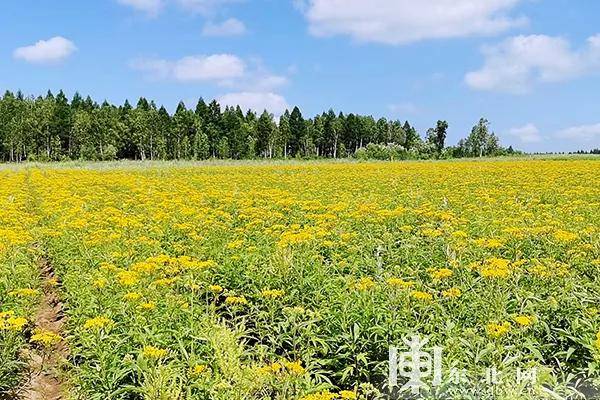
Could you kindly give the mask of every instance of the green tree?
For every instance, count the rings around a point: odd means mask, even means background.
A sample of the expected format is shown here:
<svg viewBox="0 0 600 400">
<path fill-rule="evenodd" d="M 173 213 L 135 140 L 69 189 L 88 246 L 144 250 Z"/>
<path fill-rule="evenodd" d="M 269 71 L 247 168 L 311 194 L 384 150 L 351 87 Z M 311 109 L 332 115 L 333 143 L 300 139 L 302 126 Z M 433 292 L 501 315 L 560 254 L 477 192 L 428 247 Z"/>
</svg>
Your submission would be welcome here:
<svg viewBox="0 0 600 400">
<path fill-rule="evenodd" d="M 406 137 L 404 146 L 407 150 L 411 150 L 417 148 L 421 142 L 421 139 L 416 129 L 410 125 L 409 121 L 405 121 L 403 127 Z"/>
<path fill-rule="evenodd" d="M 287 159 L 289 152 L 289 144 L 291 137 L 290 118 L 290 114 L 288 110 L 284 110 L 286 111 L 280 116 L 279 125 L 279 132 L 278 143 L 282 149 L 283 157 Z"/>
<path fill-rule="evenodd" d="M 437 155 L 439 156 L 442 152 L 445 146 L 445 142 L 447 135 L 448 123 L 445 121 L 438 120 L 435 128 L 429 129 L 427 133 L 427 140 L 434 148 Z"/>
<path fill-rule="evenodd" d="M 275 129 L 275 124 L 273 120 L 273 116 L 265 110 L 258 119 L 256 133 L 257 133 L 256 150 L 259 156 L 266 158 L 272 158 L 273 156 L 274 137 Z"/>
<path fill-rule="evenodd" d="M 489 122 L 486 118 L 481 118 L 477 124 L 473 127 L 470 134 L 467 139 L 466 144 L 468 151 L 469 155 L 473 156 L 482 157 L 485 153 L 485 146 L 487 142 L 489 133 Z"/>
<path fill-rule="evenodd" d="M 298 156 L 302 156 L 304 152 L 303 146 L 306 134 L 306 127 L 305 122 L 300 109 L 296 106 L 292 111 L 289 122 L 290 124 L 290 145 L 291 155 L 295 157 Z"/>
<path fill-rule="evenodd" d="M 72 117 L 72 110 L 68 100 L 63 91 L 62 90 L 56 95 L 52 125 L 53 135 L 57 137 L 60 143 L 60 154 L 72 158 L 72 139 L 70 135 L 71 133 Z"/>
</svg>

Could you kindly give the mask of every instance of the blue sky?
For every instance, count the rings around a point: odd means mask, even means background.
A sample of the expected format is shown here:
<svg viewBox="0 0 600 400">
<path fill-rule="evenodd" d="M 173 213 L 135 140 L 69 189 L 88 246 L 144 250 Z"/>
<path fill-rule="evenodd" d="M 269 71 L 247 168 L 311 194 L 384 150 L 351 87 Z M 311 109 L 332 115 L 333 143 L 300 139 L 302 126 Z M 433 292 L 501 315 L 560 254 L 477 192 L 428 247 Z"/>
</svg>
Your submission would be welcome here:
<svg viewBox="0 0 600 400">
<path fill-rule="evenodd" d="M 438 119 L 445 119 L 450 123 L 449 144 L 465 136 L 481 115 L 489 119 L 503 143 L 529 151 L 567 151 L 600 147 L 600 2 L 585 0 L 399 0 L 60 0 L 3 0 L 0 16 L 0 91 L 21 89 L 29 95 L 64 89 L 69 96 L 76 92 L 117 103 L 145 96 L 173 110 L 180 98 L 193 106 L 199 96 L 259 109 L 267 107 L 277 115 L 287 106 L 299 105 L 307 116 L 329 109 L 411 120 L 422 133 Z"/>
</svg>

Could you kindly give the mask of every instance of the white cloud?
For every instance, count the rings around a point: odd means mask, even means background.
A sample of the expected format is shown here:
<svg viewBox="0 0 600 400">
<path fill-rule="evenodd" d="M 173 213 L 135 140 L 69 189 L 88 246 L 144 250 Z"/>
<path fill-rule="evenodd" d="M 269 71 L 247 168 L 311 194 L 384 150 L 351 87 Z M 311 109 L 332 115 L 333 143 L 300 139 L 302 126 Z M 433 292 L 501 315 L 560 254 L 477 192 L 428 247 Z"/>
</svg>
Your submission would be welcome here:
<svg viewBox="0 0 600 400">
<path fill-rule="evenodd" d="M 569 42 L 565 38 L 542 35 L 514 36 L 497 45 L 484 47 L 483 52 L 485 59 L 484 65 L 481 69 L 467 73 L 464 80 L 472 89 L 504 92 L 518 94 L 528 93 L 536 84 L 566 81 L 592 72 L 600 69 L 600 34 L 589 38 L 585 47 L 579 50 L 573 50 Z"/>
<path fill-rule="evenodd" d="M 116 0 L 121 4 L 132 7 L 138 11 L 140 11 L 152 16 L 157 15 L 162 8 L 164 4 L 163 0 Z"/>
<path fill-rule="evenodd" d="M 388 110 L 395 114 L 415 114 L 419 112 L 419 108 L 414 104 L 410 102 L 404 102 L 400 103 L 392 104 L 388 105 Z"/>
<path fill-rule="evenodd" d="M 244 75 L 245 69 L 245 64 L 241 59 L 236 56 L 227 54 L 218 54 L 206 57 L 202 56 L 194 56 L 184 57 L 174 64 L 173 72 L 176 79 L 180 81 L 187 81 L 224 80 L 238 78 Z"/>
<path fill-rule="evenodd" d="M 14 58 L 23 60 L 27 62 L 40 64 L 49 63 L 56 63 L 64 60 L 77 50 L 77 48 L 73 42 L 61 36 L 57 36 L 47 40 L 41 40 L 33 45 L 17 48 L 13 53 Z"/>
<path fill-rule="evenodd" d="M 172 63 L 166 60 L 160 59 L 137 59 L 130 62 L 129 66 L 133 69 L 139 71 L 144 72 L 148 78 L 155 79 L 153 80 L 167 79 L 170 77 L 172 69 Z"/>
<path fill-rule="evenodd" d="M 230 18 L 220 23 L 216 23 L 208 22 L 204 27 L 202 32 L 203 36 L 235 36 L 242 35 L 246 33 L 246 28 L 245 24 L 241 21 L 234 18 Z"/>
<path fill-rule="evenodd" d="M 170 61 L 162 59 L 142 59 L 134 60 L 130 65 L 133 69 L 145 72 L 151 79 L 171 79 L 182 82 L 190 82 L 213 81 L 222 84 L 227 84 L 231 81 L 245 76 L 246 67 L 245 62 L 235 55 L 225 54 L 216 54 L 208 56 L 188 56 L 174 61 Z"/>
<path fill-rule="evenodd" d="M 189 11 L 197 13 L 205 14 L 205 15 L 214 13 L 217 9 L 228 4 L 240 2 L 245 0 L 176 0 L 179 5 L 183 8 Z"/>
<path fill-rule="evenodd" d="M 538 128 L 534 124 L 530 123 L 520 127 L 516 127 L 509 130 L 508 133 L 509 135 L 517 138 L 523 143 L 540 143 L 543 139 Z"/>
<path fill-rule="evenodd" d="M 523 0 L 429 0 L 425 1 L 405 0 L 307 0 L 303 1 L 295 0 L 294 5 L 304 13 L 309 23 L 309 31 L 316 36 L 329 36 L 341 34 L 348 35 L 359 41 L 374 42 L 396 45 L 431 39 L 460 37 L 496 34 L 527 23 L 524 17 L 515 18 L 508 13 Z"/>
<path fill-rule="evenodd" d="M 282 115 L 289 106 L 285 98 L 278 94 L 271 92 L 237 92 L 226 94 L 218 98 L 218 102 L 222 105 L 239 106 L 244 110 L 249 109 L 261 114 L 265 109 L 276 116 Z"/>
<path fill-rule="evenodd" d="M 173 61 L 161 59 L 139 59 L 129 63 L 132 69 L 145 73 L 147 77 L 156 80 L 170 80 L 187 83 L 200 82 L 210 82 L 226 88 L 231 91 L 221 96 L 218 100 L 221 104 L 235 106 L 239 105 L 245 110 L 250 109 L 260 113 L 266 109 L 277 116 L 281 115 L 289 107 L 285 98 L 274 91 L 288 83 L 288 77 L 271 73 L 262 64 L 261 60 L 249 60 L 248 63 L 236 56 L 228 54 L 218 54 L 209 56 L 189 56 Z"/>
<path fill-rule="evenodd" d="M 251 77 L 246 81 L 248 81 L 245 86 L 254 90 L 267 91 L 282 87 L 288 84 L 289 82 L 288 78 L 285 76 L 267 73 L 259 74 L 253 77 Z"/>
<path fill-rule="evenodd" d="M 568 139 L 583 142 L 594 142 L 600 144 L 600 123 L 597 124 L 576 126 L 564 129 L 556 133 L 555 136 L 562 139 Z"/>
<path fill-rule="evenodd" d="M 138 11 L 145 13 L 151 16 L 156 16 L 169 3 L 174 3 L 184 10 L 194 13 L 198 13 L 206 15 L 214 14 L 219 9 L 227 4 L 245 1 L 243 0 L 117 0 L 117 2 L 123 5 L 131 7 Z"/>
</svg>

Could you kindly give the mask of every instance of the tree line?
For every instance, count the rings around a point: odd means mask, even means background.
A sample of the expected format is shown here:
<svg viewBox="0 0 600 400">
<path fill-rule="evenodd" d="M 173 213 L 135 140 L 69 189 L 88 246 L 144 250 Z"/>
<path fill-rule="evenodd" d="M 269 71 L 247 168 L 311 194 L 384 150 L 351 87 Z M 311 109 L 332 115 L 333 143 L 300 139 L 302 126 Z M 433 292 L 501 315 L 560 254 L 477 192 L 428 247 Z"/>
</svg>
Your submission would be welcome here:
<svg viewBox="0 0 600 400">
<path fill-rule="evenodd" d="M 410 123 L 354 114 L 337 113 L 332 110 L 306 119 L 298 107 L 284 113 L 277 119 L 266 111 L 259 115 L 252 111 L 244 111 L 239 106 L 222 108 L 216 100 L 207 103 L 201 98 L 194 109 L 190 109 L 181 101 L 172 115 L 163 107 L 142 97 L 134 107 L 128 101 L 118 106 L 105 101 L 99 104 L 89 97 L 84 98 L 77 92 L 70 101 L 62 90 L 56 95 L 49 91 L 45 96 L 34 97 L 6 91 L 0 99 L 0 160 L 12 162 L 31 161 L 140 159 L 165 160 L 222 158 L 226 159 L 283 158 L 338 158 L 356 156 L 371 158 L 416 158 L 484 156 L 496 155 L 513 151 L 501 147 L 496 135 L 489 130 L 489 121 L 481 119 L 466 139 L 460 141 L 457 146 L 446 147 L 447 121 L 440 121 L 422 137 Z"/>
</svg>

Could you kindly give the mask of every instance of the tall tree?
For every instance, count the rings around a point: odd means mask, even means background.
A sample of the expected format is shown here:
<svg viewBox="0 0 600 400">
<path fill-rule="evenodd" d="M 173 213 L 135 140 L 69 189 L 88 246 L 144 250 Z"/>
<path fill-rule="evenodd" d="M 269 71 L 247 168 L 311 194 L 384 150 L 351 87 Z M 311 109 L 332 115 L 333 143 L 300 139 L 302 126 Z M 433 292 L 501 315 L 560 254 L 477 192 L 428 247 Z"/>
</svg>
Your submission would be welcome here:
<svg viewBox="0 0 600 400">
<path fill-rule="evenodd" d="M 257 137 L 256 148 L 258 155 L 267 158 L 272 158 L 273 156 L 274 135 L 275 129 L 275 124 L 273 120 L 273 116 L 265 110 L 258 119 L 257 124 Z"/>
<path fill-rule="evenodd" d="M 447 135 L 448 124 L 446 121 L 438 120 L 435 128 L 428 130 L 427 135 L 427 140 L 434 148 L 437 155 L 441 154 L 441 153 L 445 146 L 445 142 Z"/>
<path fill-rule="evenodd" d="M 489 122 L 486 118 L 481 118 L 477 124 L 473 127 L 470 134 L 467 139 L 467 145 L 470 154 L 475 156 L 482 157 L 485 151 L 485 146 L 488 139 L 489 129 Z"/>
<path fill-rule="evenodd" d="M 290 147 L 292 156 L 302 156 L 304 151 L 303 146 L 306 134 L 306 127 L 305 122 L 300 109 L 296 106 L 292 111 L 290 115 Z"/>
<path fill-rule="evenodd" d="M 406 135 L 405 145 L 404 145 L 407 150 L 413 149 L 417 147 L 421 141 L 421 139 L 416 129 L 410 125 L 411 124 L 406 120 L 403 126 L 403 129 Z"/>
<path fill-rule="evenodd" d="M 279 139 L 278 141 L 282 149 L 283 157 L 287 159 L 289 152 L 289 145 L 291 138 L 290 118 L 290 114 L 288 110 L 284 110 L 286 111 L 280 116 L 279 125 Z"/>
</svg>

